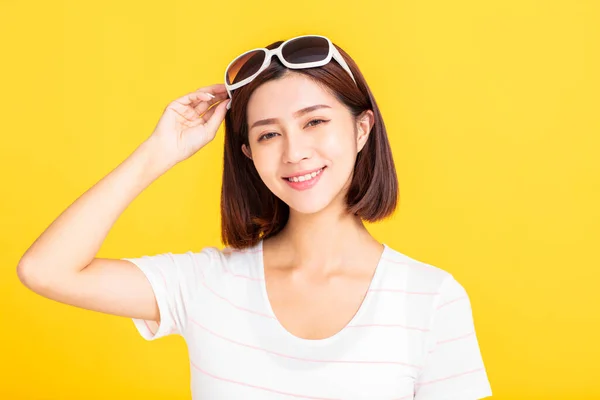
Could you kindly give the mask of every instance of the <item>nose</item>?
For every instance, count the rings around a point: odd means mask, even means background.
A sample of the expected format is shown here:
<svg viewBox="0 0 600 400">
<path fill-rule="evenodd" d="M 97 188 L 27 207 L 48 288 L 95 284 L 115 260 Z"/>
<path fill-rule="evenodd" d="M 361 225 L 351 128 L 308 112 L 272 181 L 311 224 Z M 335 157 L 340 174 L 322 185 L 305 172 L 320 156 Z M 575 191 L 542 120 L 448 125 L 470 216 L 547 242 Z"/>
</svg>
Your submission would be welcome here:
<svg viewBox="0 0 600 400">
<path fill-rule="evenodd" d="M 289 132 L 284 138 L 284 142 L 283 161 L 287 163 L 297 163 L 304 159 L 312 157 L 313 150 L 310 138 L 305 133 L 300 131 L 301 132 Z"/>
</svg>

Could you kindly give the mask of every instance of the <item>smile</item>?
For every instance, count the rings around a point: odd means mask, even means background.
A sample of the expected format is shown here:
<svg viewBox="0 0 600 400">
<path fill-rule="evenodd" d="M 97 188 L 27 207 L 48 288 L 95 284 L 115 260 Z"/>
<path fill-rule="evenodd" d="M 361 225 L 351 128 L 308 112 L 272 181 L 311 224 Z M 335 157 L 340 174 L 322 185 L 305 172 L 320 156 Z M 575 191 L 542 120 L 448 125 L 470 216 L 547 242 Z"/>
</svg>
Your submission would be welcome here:
<svg viewBox="0 0 600 400">
<path fill-rule="evenodd" d="M 326 167 L 324 167 L 320 169 L 311 173 L 312 174 L 307 174 L 305 175 L 287 178 L 283 178 L 286 179 L 292 182 L 302 182 L 310 180 L 314 178 L 322 172 L 322 170 Z"/>
<path fill-rule="evenodd" d="M 310 188 L 314 186 L 320 179 L 323 171 L 326 167 L 320 169 L 309 174 L 305 174 L 305 175 L 287 178 L 283 178 L 293 189 L 300 190 L 305 190 Z"/>
</svg>

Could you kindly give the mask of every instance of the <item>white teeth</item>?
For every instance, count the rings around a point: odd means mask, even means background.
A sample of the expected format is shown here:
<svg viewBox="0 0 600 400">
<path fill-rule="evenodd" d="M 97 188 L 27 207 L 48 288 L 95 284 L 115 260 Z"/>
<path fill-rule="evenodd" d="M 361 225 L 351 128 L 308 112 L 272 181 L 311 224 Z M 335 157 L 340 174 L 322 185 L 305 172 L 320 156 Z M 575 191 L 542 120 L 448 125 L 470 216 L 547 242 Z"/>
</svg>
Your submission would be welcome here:
<svg viewBox="0 0 600 400">
<path fill-rule="evenodd" d="M 321 168 L 321 170 L 314 172 L 310 174 L 305 174 L 307 175 L 297 177 L 287 178 L 289 181 L 296 182 L 301 182 L 312 179 L 313 178 L 319 174 L 322 170 Z"/>
</svg>

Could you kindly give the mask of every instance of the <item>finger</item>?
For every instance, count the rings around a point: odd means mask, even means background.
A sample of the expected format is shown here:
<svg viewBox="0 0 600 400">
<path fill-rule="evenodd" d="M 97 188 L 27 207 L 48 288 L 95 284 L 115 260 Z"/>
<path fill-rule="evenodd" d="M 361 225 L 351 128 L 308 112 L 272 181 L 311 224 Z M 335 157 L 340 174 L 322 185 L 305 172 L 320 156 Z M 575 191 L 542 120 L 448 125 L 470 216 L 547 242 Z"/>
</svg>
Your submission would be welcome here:
<svg viewBox="0 0 600 400">
<path fill-rule="evenodd" d="M 208 92 L 196 91 L 187 94 L 175 100 L 177 102 L 185 106 L 191 106 L 193 107 L 200 103 L 204 101 L 208 101 L 216 97 Z"/>
<path fill-rule="evenodd" d="M 205 124 L 205 127 L 210 131 L 216 131 L 220 125 L 224 118 L 227 111 L 226 106 L 229 101 L 223 101 L 211 109 L 212 110 L 212 114 L 208 120 Z"/>
<path fill-rule="evenodd" d="M 197 118 L 198 114 L 192 106 L 182 104 L 179 100 L 175 100 L 167 105 L 164 111 L 171 110 L 175 112 L 182 117 L 188 120 L 192 120 Z"/>
<path fill-rule="evenodd" d="M 200 114 L 210 107 L 210 105 L 217 101 L 217 96 L 228 96 L 224 84 L 216 84 L 214 85 L 208 86 L 187 94 L 171 102 L 169 106 L 180 114 L 185 115 L 187 119 L 195 117 L 194 112 Z M 193 109 L 203 104 L 197 111 Z M 213 100 L 213 102 L 209 104 L 205 104 L 210 101 Z M 190 106 L 193 112 L 189 112 Z"/>
<path fill-rule="evenodd" d="M 199 116 L 195 109 L 188 106 L 184 106 L 179 103 L 175 101 L 168 106 L 167 109 L 171 109 L 173 111 L 188 122 L 193 122 L 197 120 Z"/>
<path fill-rule="evenodd" d="M 227 91 L 225 85 L 221 83 L 217 84 L 212 85 L 199 88 L 195 91 L 199 91 L 211 93 L 215 95 L 218 93 L 226 93 Z"/>
<path fill-rule="evenodd" d="M 219 93 L 213 98 L 207 102 L 202 102 L 198 104 L 198 105 L 194 107 L 196 111 L 200 114 L 204 113 L 204 112 L 215 104 L 228 98 L 228 97 L 227 93 Z"/>
<path fill-rule="evenodd" d="M 213 106 L 207 110 L 202 114 L 200 116 L 196 116 L 191 123 L 190 127 L 191 126 L 204 125 L 210 119 L 214 112 L 217 107 L 218 106 Z"/>
<path fill-rule="evenodd" d="M 192 119 L 198 116 L 201 112 L 194 110 L 198 105 L 205 104 L 205 108 L 204 109 L 208 108 L 208 102 L 216 97 L 207 93 L 201 92 L 193 92 L 179 98 L 175 100 L 169 104 L 168 108 L 171 108 L 181 115 L 188 119 Z"/>
<path fill-rule="evenodd" d="M 215 105 L 206 111 L 201 115 L 200 119 L 201 119 L 203 124 L 204 124 L 209 121 L 218 105 Z"/>
</svg>

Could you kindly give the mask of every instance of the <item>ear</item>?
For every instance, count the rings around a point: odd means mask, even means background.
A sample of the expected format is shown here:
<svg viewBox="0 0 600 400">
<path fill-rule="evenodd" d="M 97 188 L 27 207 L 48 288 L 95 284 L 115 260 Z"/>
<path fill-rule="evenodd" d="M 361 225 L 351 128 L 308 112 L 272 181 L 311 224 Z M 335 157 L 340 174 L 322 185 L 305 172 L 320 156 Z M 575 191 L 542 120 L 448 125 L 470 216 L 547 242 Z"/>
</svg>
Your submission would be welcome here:
<svg viewBox="0 0 600 400">
<path fill-rule="evenodd" d="M 374 124 L 374 114 L 372 110 L 365 110 L 357 119 L 357 153 L 360 152 L 366 143 L 369 136 L 371 130 Z"/>
<path fill-rule="evenodd" d="M 250 148 L 244 144 L 242 144 L 242 151 L 248 158 L 252 160 L 252 157 Z"/>
</svg>

